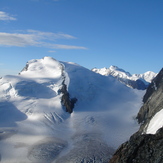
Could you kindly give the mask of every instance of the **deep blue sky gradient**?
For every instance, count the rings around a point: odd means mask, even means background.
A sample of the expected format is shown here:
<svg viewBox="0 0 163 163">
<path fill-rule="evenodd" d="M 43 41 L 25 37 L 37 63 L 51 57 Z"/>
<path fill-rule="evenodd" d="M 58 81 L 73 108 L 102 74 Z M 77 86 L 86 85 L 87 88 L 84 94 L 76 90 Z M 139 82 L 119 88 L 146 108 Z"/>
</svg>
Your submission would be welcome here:
<svg viewBox="0 0 163 163">
<path fill-rule="evenodd" d="M 39 59 L 45 56 L 51 56 L 58 60 L 74 62 L 90 69 L 95 67 L 100 68 L 115 65 L 131 73 L 143 73 L 147 71 L 151 71 L 158 72 L 163 66 L 163 0 L 81 0 L 60 0 L 56 1 L 52 0 L 0 0 L 0 10 L 15 18 L 17 20 L 0 20 L 0 33 L 27 33 L 27 30 L 33 30 L 42 32 L 61 33 L 67 34 L 76 37 L 76 39 L 65 39 L 45 40 L 44 43 L 49 43 L 85 47 L 85 49 L 56 49 L 45 46 L 32 46 L 28 45 L 23 47 L 0 45 L 0 76 L 8 74 L 13 74 L 18 73 L 25 65 L 28 60 L 35 59 Z"/>
</svg>

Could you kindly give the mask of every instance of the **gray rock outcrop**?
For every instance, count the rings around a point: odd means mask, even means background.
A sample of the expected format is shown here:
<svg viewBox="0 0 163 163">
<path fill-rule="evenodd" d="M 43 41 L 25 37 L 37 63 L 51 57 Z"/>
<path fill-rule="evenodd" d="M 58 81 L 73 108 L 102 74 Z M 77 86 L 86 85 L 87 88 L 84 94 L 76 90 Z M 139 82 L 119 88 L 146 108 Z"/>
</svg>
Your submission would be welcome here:
<svg viewBox="0 0 163 163">
<path fill-rule="evenodd" d="M 65 72 L 65 68 L 63 64 L 61 64 L 62 73 L 62 77 L 63 79 L 61 89 L 60 88 L 59 93 L 62 93 L 61 101 L 62 105 L 66 108 L 66 112 L 70 113 L 70 115 L 73 111 L 73 107 L 74 108 L 76 101 L 77 103 L 77 98 L 73 97 L 75 98 L 70 98 L 70 95 L 68 91 L 67 86 L 65 83 L 66 79 L 68 76 L 69 75 L 65 75 L 68 73 Z"/>
<path fill-rule="evenodd" d="M 60 91 L 63 95 L 62 96 L 61 101 L 64 106 L 65 106 L 66 110 L 66 112 L 72 113 L 73 111 L 74 106 L 77 101 L 77 99 L 75 98 L 70 98 L 70 96 L 67 90 L 67 87 L 63 82 L 62 87 Z"/>
<path fill-rule="evenodd" d="M 109 163 L 162 163 L 163 161 L 163 128 L 161 128 L 157 133 L 153 135 L 151 134 L 144 134 L 142 135 L 137 133 L 132 136 L 129 141 L 121 145 L 112 158 Z"/>
<path fill-rule="evenodd" d="M 147 90 L 145 95 L 144 96 L 143 101 L 144 103 L 142 107 L 141 107 L 139 112 L 137 116 L 138 122 L 142 124 L 141 125 L 139 132 L 145 132 L 146 128 L 148 125 L 153 116 L 162 109 L 163 109 L 163 68 L 156 77 L 155 77 L 150 85 Z"/>
</svg>

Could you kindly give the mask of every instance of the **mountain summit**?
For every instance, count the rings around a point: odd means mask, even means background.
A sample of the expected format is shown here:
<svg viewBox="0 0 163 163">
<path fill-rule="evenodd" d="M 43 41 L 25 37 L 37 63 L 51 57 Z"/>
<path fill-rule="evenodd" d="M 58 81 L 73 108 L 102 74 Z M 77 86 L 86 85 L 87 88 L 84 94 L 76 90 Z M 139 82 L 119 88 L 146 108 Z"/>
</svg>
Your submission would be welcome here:
<svg viewBox="0 0 163 163">
<path fill-rule="evenodd" d="M 146 72 L 143 74 L 134 74 L 132 75 L 128 72 L 127 72 L 124 70 L 116 66 L 110 66 L 109 68 L 105 68 L 105 67 L 100 69 L 94 68 L 91 70 L 102 75 L 106 76 L 110 76 L 110 75 L 116 78 L 116 79 L 129 87 L 131 87 L 135 89 L 144 90 L 147 88 L 153 79 L 157 74 L 151 71 Z"/>
<path fill-rule="evenodd" d="M 79 65 L 72 63 L 58 61 L 50 57 L 43 57 L 45 58 L 28 61 L 24 69 L 17 75 L 8 75 L 0 79 L 0 154 L 2 163 L 18 163 L 22 162 L 27 163 L 71 163 L 93 162 L 100 163 L 107 163 L 113 153 L 118 146 L 129 138 L 131 134 L 138 130 L 139 126 L 134 119 L 140 107 L 142 97 L 145 91 L 139 91 L 126 87 L 111 76 L 108 77 L 97 74 Z"/>
</svg>

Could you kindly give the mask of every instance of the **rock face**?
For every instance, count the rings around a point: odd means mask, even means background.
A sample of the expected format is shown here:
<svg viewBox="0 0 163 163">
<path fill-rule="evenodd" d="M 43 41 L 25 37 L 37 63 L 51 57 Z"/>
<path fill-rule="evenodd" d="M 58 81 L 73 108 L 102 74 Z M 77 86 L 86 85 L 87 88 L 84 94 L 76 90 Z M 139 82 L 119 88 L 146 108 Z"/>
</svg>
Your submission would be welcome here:
<svg viewBox="0 0 163 163">
<path fill-rule="evenodd" d="M 61 101 L 63 105 L 64 107 L 65 105 L 66 111 L 67 112 L 72 113 L 73 111 L 74 106 L 77 101 L 77 100 L 78 99 L 74 98 L 71 99 L 69 94 L 67 90 L 67 87 L 63 82 L 62 87 L 60 91 L 63 95 L 62 96 Z"/>
<path fill-rule="evenodd" d="M 62 105 L 66 108 L 66 112 L 70 113 L 74 112 L 73 111 L 74 106 L 77 101 L 77 98 L 73 97 L 75 98 L 70 98 L 70 93 L 69 95 L 68 89 L 66 83 L 67 74 L 66 76 L 67 73 L 65 71 L 65 67 L 62 63 L 61 65 L 62 69 L 62 77 L 63 79 L 61 88 L 58 93 L 62 93 L 61 101 Z"/>
<path fill-rule="evenodd" d="M 110 161 L 109 163 L 149 163 L 162 163 L 163 161 L 163 128 L 161 128 L 155 135 L 149 134 L 140 135 L 136 134 L 131 137 L 129 141 L 122 145 L 121 146 L 116 152 L 113 157 Z"/>
<path fill-rule="evenodd" d="M 140 110 L 137 116 L 138 122 L 142 124 L 140 128 L 141 131 L 139 132 L 145 132 L 146 128 L 148 125 L 153 116 L 162 109 L 163 109 L 163 76 L 163 69 L 162 69 L 159 74 L 155 77 L 151 84 L 148 88 L 145 95 L 144 96 L 143 100 L 144 104 L 140 109 Z"/>
<path fill-rule="evenodd" d="M 163 68 L 160 72 L 152 82 L 148 88 L 145 95 L 143 99 L 144 104 L 141 108 L 137 116 L 138 122 L 142 124 L 141 125 L 139 131 L 135 133 L 135 134 L 131 136 L 130 140 L 120 146 L 118 150 L 115 153 L 109 163 L 147 163 L 145 162 L 152 163 L 162 163 L 163 161 L 163 127 L 158 129 L 156 133 L 154 134 L 147 134 L 147 129 L 151 120 L 163 107 Z"/>
</svg>

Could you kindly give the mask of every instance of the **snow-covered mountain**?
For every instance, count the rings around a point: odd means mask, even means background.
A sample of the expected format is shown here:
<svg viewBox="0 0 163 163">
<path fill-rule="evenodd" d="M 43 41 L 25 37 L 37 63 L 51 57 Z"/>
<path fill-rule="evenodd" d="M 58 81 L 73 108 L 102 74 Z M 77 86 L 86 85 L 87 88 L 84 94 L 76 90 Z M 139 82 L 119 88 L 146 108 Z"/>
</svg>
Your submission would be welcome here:
<svg viewBox="0 0 163 163">
<path fill-rule="evenodd" d="M 125 86 L 111 76 L 108 77 L 100 75 L 74 63 L 61 62 L 49 57 L 45 57 L 42 59 L 30 60 L 19 75 L 9 75 L 0 79 L 0 159 L 2 163 L 75 163 L 92 162 L 99 163 L 103 163 L 107 162 L 117 147 L 129 138 L 131 134 L 138 130 L 139 126 L 134 119 L 140 107 L 142 98 L 144 91 L 140 91 L 129 88 Z"/>
<path fill-rule="evenodd" d="M 117 67 L 118 66 L 110 66 L 109 68 L 105 68 L 105 67 L 100 69 L 94 68 L 91 70 L 102 75 L 106 76 L 110 76 L 110 75 L 114 77 L 120 81 L 121 82 L 130 87 L 142 90 L 146 89 L 153 79 L 157 74 L 151 71 L 146 72 L 143 74 L 135 74 L 131 75 L 130 73 L 125 71 L 125 70 L 122 69 Z"/>
</svg>

